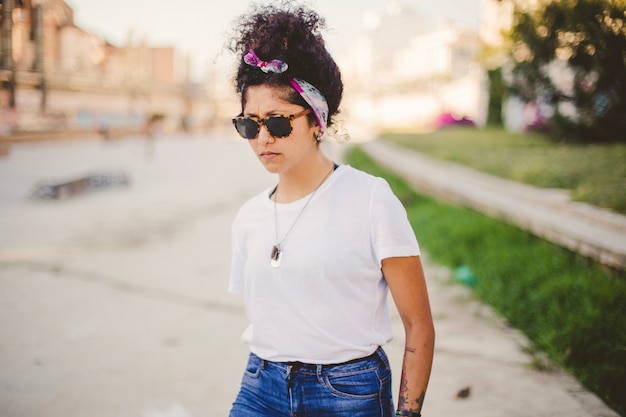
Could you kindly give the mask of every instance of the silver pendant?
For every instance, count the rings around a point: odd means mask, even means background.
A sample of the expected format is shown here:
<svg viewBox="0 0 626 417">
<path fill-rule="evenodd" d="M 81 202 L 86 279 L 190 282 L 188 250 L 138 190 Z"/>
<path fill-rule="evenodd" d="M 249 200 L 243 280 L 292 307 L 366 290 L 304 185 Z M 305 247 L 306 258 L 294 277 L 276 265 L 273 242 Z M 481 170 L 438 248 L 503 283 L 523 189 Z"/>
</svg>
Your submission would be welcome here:
<svg viewBox="0 0 626 417">
<path fill-rule="evenodd" d="M 272 249 L 271 256 L 271 266 L 275 268 L 279 267 L 281 262 L 282 255 L 282 251 L 280 249 L 278 245 L 274 245 Z"/>
</svg>

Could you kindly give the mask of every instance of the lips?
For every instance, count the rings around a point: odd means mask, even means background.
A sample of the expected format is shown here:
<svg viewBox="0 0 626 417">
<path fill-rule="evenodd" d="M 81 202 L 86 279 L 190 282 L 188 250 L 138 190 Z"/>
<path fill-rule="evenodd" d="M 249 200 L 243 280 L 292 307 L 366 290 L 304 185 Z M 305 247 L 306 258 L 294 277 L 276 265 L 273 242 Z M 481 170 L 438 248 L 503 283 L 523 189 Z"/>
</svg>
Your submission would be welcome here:
<svg viewBox="0 0 626 417">
<path fill-rule="evenodd" d="M 269 151 L 264 151 L 259 155 L 263 158 L 271 158 L 275 157 L 279 155 L 279 153 L 277 153 Z"/>
</svg>

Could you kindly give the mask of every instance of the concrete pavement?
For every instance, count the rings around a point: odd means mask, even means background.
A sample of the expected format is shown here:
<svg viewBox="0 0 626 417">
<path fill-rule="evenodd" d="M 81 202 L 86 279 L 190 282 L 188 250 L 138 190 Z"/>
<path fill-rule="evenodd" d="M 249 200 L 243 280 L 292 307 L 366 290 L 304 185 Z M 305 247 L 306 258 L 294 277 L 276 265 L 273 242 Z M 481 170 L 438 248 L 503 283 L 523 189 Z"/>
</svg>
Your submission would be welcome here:
<svg viewBox="0 0 626 417">
<path fill-rule="evenodd" d="M 246 322 L 241 298 L 227 293 L 230 223 L 241 202 L 276 180 L 265 172 L 244 143 L 229 135 L 158 139 L 151 150 L 140 137 L 116 142 L 91 141 L 16 145 L 7 157 L 0 158 L 0 415 L 4 417 L 93 416 L 178 417 L 225 416 L 236 393 L 248 350 L 239 339 Z M 537 360 L 523 351 L 527 340 L 473 298 L 466 288 L 450 282 L 449 271 L 426 260 L 425 265 L 437 334 L 437 343 L 433 373 L 423 415 L 441 417 L 460 415 L 471 417 L 617 416 L 571 377 L 559 371 L 539 372 L 530 365 Z M 58 201 L 31 201 L 26 198 L 37 180 L 71 176 L 96 169 L 126 171 L 133 181 L 129 186 Z M 395 339 L 386 348 L 397 376 L 403 350 L 401 321 L 394 311 L 393 320 Z M 339 161 L 342 149 L 331 145 L 327 150 Z M 458 391 L 469 388 L 468 397 L 457 398 Z"/>
</svg>

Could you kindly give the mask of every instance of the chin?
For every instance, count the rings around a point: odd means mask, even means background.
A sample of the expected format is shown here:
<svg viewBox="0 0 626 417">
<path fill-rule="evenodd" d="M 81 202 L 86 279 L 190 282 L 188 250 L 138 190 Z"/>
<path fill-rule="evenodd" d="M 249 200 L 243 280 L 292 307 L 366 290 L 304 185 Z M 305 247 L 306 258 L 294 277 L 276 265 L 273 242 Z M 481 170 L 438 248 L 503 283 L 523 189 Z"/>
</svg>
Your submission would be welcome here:
<svg viewBox="0 0 626 417">
<path fill-rule="evenodd" d="M 261 161 L 262 164 L 266 170 L 270 173 L 277 174 L 283 171 L 283 167 L 279 164 L 273 163 L 274 162 Z"/>
</svg>

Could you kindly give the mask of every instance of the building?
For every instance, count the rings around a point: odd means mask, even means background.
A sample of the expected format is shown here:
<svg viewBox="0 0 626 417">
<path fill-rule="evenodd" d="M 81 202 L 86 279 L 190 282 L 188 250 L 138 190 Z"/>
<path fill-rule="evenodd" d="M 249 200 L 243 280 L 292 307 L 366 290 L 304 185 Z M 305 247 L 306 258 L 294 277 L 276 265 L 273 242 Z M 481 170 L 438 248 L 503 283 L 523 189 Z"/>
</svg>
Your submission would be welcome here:
<svg viewBox="0 0 626 417">
<path fill-rule="evenodd" d="M 145 128 L 146 121 L 157 115 L 163 118 L 163 128 L 170 131 L 189 125 L 189 119 L 209 119 L 210 115 L 198 114 L 197 109 L 203 111 L 208 107 L 201 102 L 208 100 L 199 86 L 191 86 L 185 68 L 177 68 L 176 63 L 183 62 L 176 49 L 168 46 L 150 46 L 145 39 L 135 39 L 131 32 L 125 45 L 117 46 L 110 43 L 97 34 L 86 31 L 74 24 L 74 11 L 62 0 L 2 0 L 1 62 L 0 77 L 4 87 L 0 91 L 0 114 L 11 116 L 0 117 L 0 122 L 4 124 L 2 131 L 81 130 L 99 130 L 124 129 L 136 131 Z"/>
<path fill-rule="evenodd" d="M 462 27 L 443 20 L 437 21 L 421 14 L 409 6 L 393 2 L 387 10 L 375 19 L 367 37 L 361 40 L 355 49 L 355 57 L 345 61 L 358 63 L 358 65 L 342 65 L 344 73 L 348 75 L 354 88 L 348 92 L 346 99 L 352 112 L 349 117 L 356 122 L 382 128 L 426 128 L 434 126 L 441 114 L 447 114 L 459 119 L 467 118 L 480 123 L 485 119 L 484 93 L 484 72 L 477 62 L 482 47 L 477 31 Z"/>
</svg>

